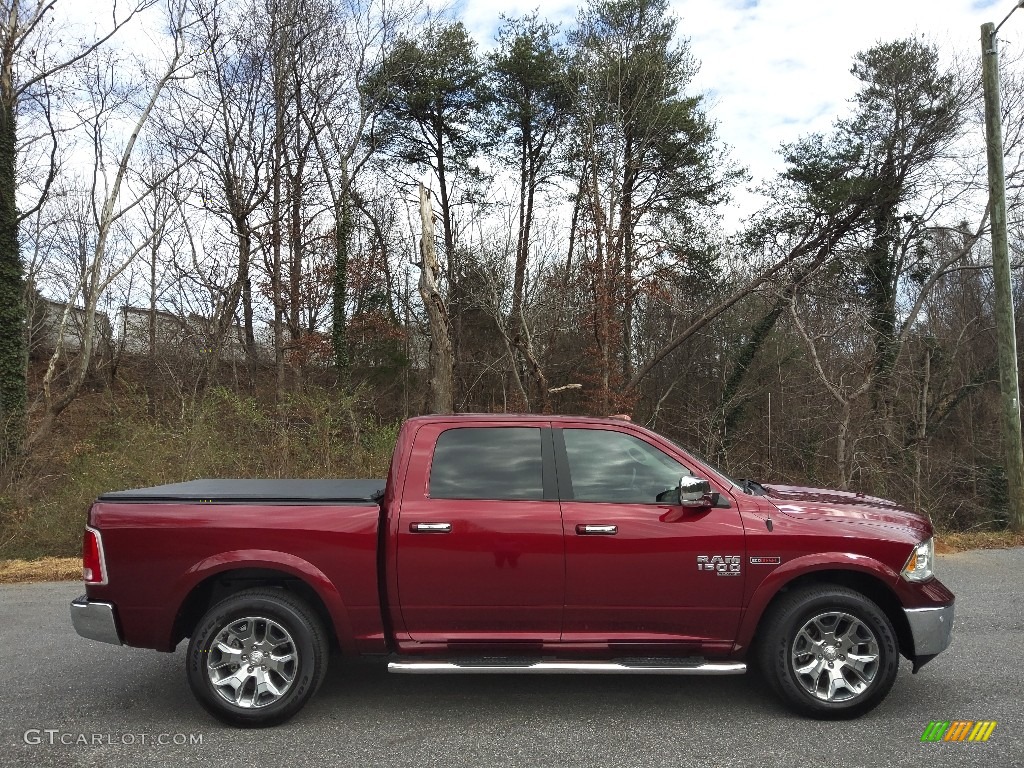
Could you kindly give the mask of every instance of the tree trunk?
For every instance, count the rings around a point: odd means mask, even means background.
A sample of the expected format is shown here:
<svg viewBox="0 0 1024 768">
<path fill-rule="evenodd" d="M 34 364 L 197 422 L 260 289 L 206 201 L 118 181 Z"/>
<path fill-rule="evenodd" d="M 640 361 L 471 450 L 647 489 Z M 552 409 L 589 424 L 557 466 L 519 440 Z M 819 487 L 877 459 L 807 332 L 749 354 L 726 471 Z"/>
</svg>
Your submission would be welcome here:
<svg viewBox="0 0 1024 768">
<path fill-rule="evenodd" d="M 332 302 L 332 339 L 336 367 L 342 376 L 347 376 L 350 366 L 347 332 L 348 271 L 351 234 L 353 226 L 350 196 L 350 183 L 347 161 L 342 161 L 342 177 L 339 191 L 340 199 L 335 202 L 335 251 Z"/>
<path fill-rule="evenodd" d="M 729 451 L 732 435 L 745 413 L 748 402 L 748 398 L 741 395 L 741 389 L 756 355 L 776 324 L 792 294 L 792 285 L 776 300 L 771 309 L 754 324 L 748 337 L 736 353 L 732 368 L 723 387 L 719 408 L 719 419 L 717 427 L 718 443 L 716 457 L 719 463 L 724 463 Z"/>
<path fill-rule="evenodd" d="M 296 130 L 294 165 L 288 170 L 289 184 L 289 224 L 288 228 L 289 244 L 287 320 L 289 335 L 289 347 L 298 352 L 302 334 L 301 319 L 301 312 L 303 261 L 303 233 L 302 212 L 305 156 Z M 294 376 L 294 386 L 296 391 L 301 391 L 303 384 L 302 356 L 292 353 L 292 369 Z"/>
<path fill-rule="evenodd" d="M 24 435 L 24 413 L 26 401 L 26 376 L 27 356 L 25 344 L 24 268 L 21 258 L 18 234 L 18 213 L 16 199 L 16 134 L 14 66 L 14 41 L 8 38 L 4 42 L 0 64 L 0 468 L 14 454 L 20 450 Z"/>
<path fill-rule="evenodd" d="M 257 363 L 257 350 L 253 322 L 252 285 L 250 272 L 251 266 L 251 234 L 247 229 L 243 238 L 240 235 L 240 247 L 238 273 L 241 284 L 241 296 L 243 315 L 243 325 L 245 352 L 250 375 L 250 379 L 254 377 Z"/>
<path fill-rule="evenodd" d="M 915 447 L 914 510 L 920 513 L 922 506 L 921 480 L 923 459 L 923 453 L 926 443 L 929 410 L 928 405 L 931 371 L 931 349 L 926 347 L 923 368 L 923 376 L 919 407 L 919 413 L 917 429 L 917 441 Z"/>
<path fill-rule="evenodd" d="M 525 270 L 528 252 L 528 231 L 527 202 L 529 181 L 527 147 L 528 128 L 523 126 L 524 134 L 523 142 L 520 148 L 520 168 L 518 214 L 518 228 L 516 246 L 512 304 L 510 315 L 510 326 L 518 329 L 518 320 L 520 308 L 522 303 L 525 278 Z"/>
<path fill-rule="evenodd" d="M 437 288 L 436 277 L 438 266 L 435 247 L 433 219 L 433 211 L 426 188 L 420 183 L 419 188 L 421 226 L 422 233 L 420 246 L 422 265 L 418 288 L 429 318 L 431 333 L 430 357 L 429 362 L 430 410 L 435 413 L 452 413 L 454 409 L 453 370 L 453 357 L 447 308 Z"/>
<path fill-rule="evenodd" d="M 274 90 L 275 94 L 274 115 L 275 120 L 273 145 L 272 172 L 271 245 L 272 249 L 271 282 L 274 317 L 273 329 L 276 373 L 276 395 L 278 402 L 282 400 L 286 384 L 284 329 L 285 322 L 282 277 L 282 248 L 283 242 L 282 223 L 283 215 L 282 186 L 284 167 L 285 115 L 285 96 L 283 84 L 283 34 L 276 42 L 277 46 L 274 77 Z"/>
<path fill-rule="evenodd" d="M 150 250 L 150 288 L 148 322 L 148 367 L 146 373 L 145 389 L 147 400 L 147 412 L 151 418 L 156 418 L 157 413 L 156 406 L 157 394 L 155 385 L 157 378 L 157 283 L 156 269 L 158 253 L 156 245 Z M 125 322 L 128 322 L 127 304 L 124 309 Z"/>
<path fill-rule="evenodd" d="M 621 329 L 622 339 L 622 372 L 624 381 L 630 381 L 633 375 L 632 348 L 632 333 L 634 294 L 633 285 L 634 261 L 634 239 L 633 235 L 634 223 L 633 199 L 635 183 L 634 150 L 632 139 L 627 138 L 624 149 L 623 164 L 623 176 L 619 220 L 620 251 L 623 269 Z"/>
<path fill-rule="evenodd" d="M 448 285 L 448 300 L 452 315 L 446 314 L 452 353 L 453 373 L 458 367 L 461 360 L 461 319 L 463 300 L 459 292 L 459 273 L 455 249 L 453 212 L 450 201 L 447 175 L 445 169 L 445 159 L 442 129 L 438 126 L 437 131 L 438 140 L 437 147 L 437 174 L 439 186 L 438 195 L 441 208 L 441 215 L 445 250 Z"/>
<path fill-rule="evenodd" d="M 587 168 L 585 160 L 581 169 L 577 189 L 577 193 L 573 202 L 573 208 L 571 216 L 570 223 L 564 281 L 567 284 L 571 274 L 574 250 L 579 228 L 579 219 L 587 176 Z"/>
<path fill-rule="evenodd" d="M 848 450 L 849 428 L 851 413 L 851 404 L 849 400 L 842 403 L 840 420 L 837 426 L 836 456 L 840 490 L 849 490 L 850 473 Z"/>
<path fill-rule="evenodd" d="M 897 210 L 895 201 L 903 195 L 897 186 L 893 189 L 882 191 L 878 205 L 872 216 L 872 238 L 868 249 L 865 269 L 866 291 L 870 314 L 868 320 L 873 336 L 875 355 L 875 377 L 872 386 L 872 405 L 881 420 L 882 429 L 892 448 L 894 429 L 891 374 L 896 362 L 897 340 L 897 326 L 895 296 L 897 279 L 895 258 L 897 218 Z M 887 159 L 886 167 L 891 166 L 891 160 Z"/>
<path fill-rule="evenodd" d="M 285 388 L 284 325 L 282 278 L 281 176 L 280 145 L 275 141 L 275 163 L 273 183 L 271 221 L 272 259 L 271 281 L 272 285 L 274 316 L 274 326 L 273 330 L 276 372 L 276 391 L 279 402 L 283 396 Z M 283 124 L 278 126 L 283 130 Z"/>
</svg>

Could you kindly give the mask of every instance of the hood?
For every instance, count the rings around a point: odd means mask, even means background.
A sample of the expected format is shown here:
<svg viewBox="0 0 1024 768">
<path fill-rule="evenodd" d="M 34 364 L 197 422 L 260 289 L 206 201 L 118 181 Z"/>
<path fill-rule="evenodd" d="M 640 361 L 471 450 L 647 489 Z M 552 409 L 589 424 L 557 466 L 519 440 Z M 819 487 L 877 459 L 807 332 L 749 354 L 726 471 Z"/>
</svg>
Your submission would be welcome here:
<svg viewBox="0 0 1024 768">
<path fill-rule="evenodd" d="M 841 522 L 868 524 L 911 530 L 919 539 L 932 535 L 932 525 L 927 517 L 909 510 L 893 501 L 854 492 L 781 485 L 764 485 L 767 496 L 783 514 L 802 519 L 825 519 Z"/>
</svg>

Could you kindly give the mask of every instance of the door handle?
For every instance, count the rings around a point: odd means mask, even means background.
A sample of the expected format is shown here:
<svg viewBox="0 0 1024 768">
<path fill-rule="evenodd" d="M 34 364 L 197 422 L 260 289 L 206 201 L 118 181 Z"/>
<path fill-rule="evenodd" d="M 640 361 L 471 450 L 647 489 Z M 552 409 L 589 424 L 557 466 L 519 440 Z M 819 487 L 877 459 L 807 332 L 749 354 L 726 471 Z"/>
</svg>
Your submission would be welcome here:
<svg viewBox="0 0 1024 768">
<path fill-rule="evenodd" d="M 410 523 L 410 531 L 416 533 L 447 533 L 451 531 L 451 523 L 442 522 L 430 523 Z"/>
<path fill-rule="evenodd" d="M 617 532 L 617 526 L 604 524 L 578 524 L 576 527 L 576 533 L 579 535 L 615 535 Z"/>
</svg>

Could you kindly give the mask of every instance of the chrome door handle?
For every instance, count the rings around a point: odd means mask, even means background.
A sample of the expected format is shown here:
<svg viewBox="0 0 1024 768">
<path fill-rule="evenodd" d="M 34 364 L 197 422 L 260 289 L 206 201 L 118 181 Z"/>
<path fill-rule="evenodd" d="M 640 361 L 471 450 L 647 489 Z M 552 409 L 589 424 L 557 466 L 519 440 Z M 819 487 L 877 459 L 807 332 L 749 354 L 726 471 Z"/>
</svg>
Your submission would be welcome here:
<svg viewBox="0 0 1024 768">
<path fill-rule="evenodd" d="M 447 533 L 451 531 L 451 523 L 438 522 L 436 523 L 410 523 L 410 532 L 429 533 Z"/>
<path fill-rule="evenodd" d="M 576 533 L 579 535 L 615 535 L 617 532 L 617 525 L 593 524 L 580 524 L 576 526 Z"/>
</svg>

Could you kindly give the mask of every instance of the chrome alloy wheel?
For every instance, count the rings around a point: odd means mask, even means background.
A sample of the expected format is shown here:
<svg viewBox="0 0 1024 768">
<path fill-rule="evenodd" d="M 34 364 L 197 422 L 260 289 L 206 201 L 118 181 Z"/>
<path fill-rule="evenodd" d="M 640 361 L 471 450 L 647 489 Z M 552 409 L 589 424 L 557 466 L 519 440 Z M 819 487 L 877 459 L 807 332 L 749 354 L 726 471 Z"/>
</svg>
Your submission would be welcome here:
<svg viewBox="0 0 1024 768">
<path fill-rule="evenodd" d="M 797 680 L 806 692 L 818 699 L 829 702 L 846 702 L 855 699 L 868 689 L 878 673 L 880 654 L 878 640 L 869 627 L 856 616 L 843 612 L 825 612 L 807 621 L 796 634 L 792 645 L 791 666 Z"/>
<path fill-rule="evenodd" d="M 216 633 L 207 655 L 207 674 L 210 682 L 219 696 L 229 703 L 246 709 L 264 707 L 277 701 L 289 691 L 295 679 L 298 666 L 298 656 L 295 643 L 291 635 L 281 624 L 263 617 L 248 617 L 234 620 Z"/>
</svg>

